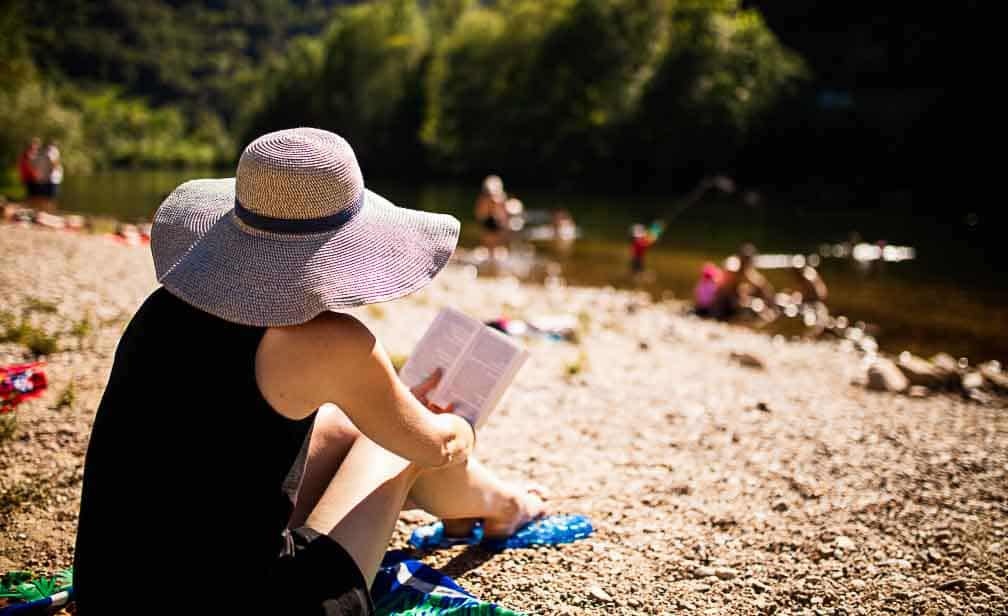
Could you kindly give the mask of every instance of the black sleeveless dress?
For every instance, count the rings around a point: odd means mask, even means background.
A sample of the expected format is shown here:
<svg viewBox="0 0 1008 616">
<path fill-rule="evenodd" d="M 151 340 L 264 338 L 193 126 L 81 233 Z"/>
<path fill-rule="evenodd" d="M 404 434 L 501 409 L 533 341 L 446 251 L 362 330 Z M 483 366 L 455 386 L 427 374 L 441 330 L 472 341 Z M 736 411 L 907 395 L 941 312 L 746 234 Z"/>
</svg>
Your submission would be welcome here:
<svg viewBox="0 0 1008 616">
<path fill-rule="evenodd" d="M 86 457 L 75 558 L 75 591 L 79 614 L 86 616 L 119 613 L 174 613 L 181 614 L 256 613 L 269 604 L 283 614 L 368 614 L 371 608 L 365 581 L 350 556 L 336 543 L 307 528 L 286 532 L 314 418 L 292 421 L 275 412 L 261 394 L 255 379 L 255 355 L 266 329 L 232 324 L 190 306 L 161 288 L 150 296 L 134 317 L 119 343 L 110 378 L 97 412 Z"/>
</svg>

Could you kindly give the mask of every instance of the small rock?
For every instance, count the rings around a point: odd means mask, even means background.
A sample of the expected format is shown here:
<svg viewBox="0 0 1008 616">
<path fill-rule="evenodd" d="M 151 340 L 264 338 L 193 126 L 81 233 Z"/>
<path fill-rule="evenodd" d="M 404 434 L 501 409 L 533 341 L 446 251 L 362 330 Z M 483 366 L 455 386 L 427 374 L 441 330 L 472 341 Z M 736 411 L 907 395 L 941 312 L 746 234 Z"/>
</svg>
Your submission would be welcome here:
<svg viewBox="0 0 1008 616">
<path fill-rule="evenodd" d="M 990 361 L 979 366 L 980 372 L 987 382 L 993 389 L 998 390 L 1002 393 L 1008 393 L 1008 375 L 1003 372 L 999 363 L 995 361 Z"/>
<path fill-rule="evenodd" d="M 713 577 L 717 575 L 717 571 L 714 567 L 704 566 L 699 566 L 693 569 L 693 577 L 700 578 Z"/>
<path fill-rule="evenodd" d="M 962 377 L 961 381 L 961 385 L 964 390 L 976 389 L 984 387 L 984 376 L 979 372 L 969 372 Z"/>
<path fill-rule="evenodd" d="M 784 500 L 779 500 L 773 504 L 772 508 L 774 511 L 783 512 L 788 509 L 788 505 Z"/>
<path fill-rule="evenodd" d="M 960 370 L 959 362 L 949 354 L 945 353 L 939 353 L 931 357 L 930 361 L 934 366 L 941 370 L 952 373 L 958 373 Z"/>
<path fill-rule="evenodd" d="M 834 538 L 834 543 L 837 548 L 846 551 L 850 551 L 855 549 L 856 545 L 853 540 L 846 536 L 841 535 Z"/>
<path fill-rule="evenodd" d="M 937 585 L 936 588 L 941 591 L 964 590 L 966 586 L 965 580 L 961 578 L 955 578 L 943 582 Z"/>
<path fill-rule="evenodd" d="M 765 402 L 759 401 L 761 402 L 758 402 L 755 408 L 760 411 L 766 413 L 770 413 L 771 411 L 770 407 Z"/>
<path fill-rule="evenodd" d="M 757 580 L 752 581 L 752 586 L 755 591 L 759 593 L 766 593 L 770 592 L 771 588 L 765 584 Z"/>
<path fill-rule="evenodd" d="M 743 366 L 761 370 L 766 368 L 764 360 L 753 354 L 745 352 L 732 352 L 729 356 Z"/>
<path fill-rule="evenodd" d="M 931 390 L 924 386 L 920 385 L 915 385 L 908 388 L 907 395 L 912 398 L 925 398 L 931 394 Z"/>
<path fill-rule="evenodd" d="M 908 352 L 903 352 L 899 358 L 899 367 L 911 385 L 922 385 L 929 388 L 940 389 L 956 384 L 959 378 L 957 369 L 951 370 L 934 364 Z"/>
<path fill-rule="evenodd" d="M 611 596 L 604 590 L 598 586 L 592 586 L 588 588 L 589 594 L 596 599 L 600 601 L 607 602 L 612 602 L 613 600 Z"/>
<path fill-rule="evenodd" d="M 729 580 L 737 577 L 738 573 L 735 569 L 727 567 L 719 567 L 714 571 L 717 577 L 723 580 Z"/>
<path fill-rule="evenodd" d="M 860 591 L 866 588 L 867 584 L 864 580 L 856 579 L 851 582 L 852 587 L 856 590 Z"/>
<path fill-rule="evenodd" d="M 882 358 L 878 358 L 868 367 L 867 374 L 867 387 L 872 390 L 879 391 L 901 392 L 907 389 L 909 383 L 907 378 L 895 364 L 889 360 Z"/>
</svg>

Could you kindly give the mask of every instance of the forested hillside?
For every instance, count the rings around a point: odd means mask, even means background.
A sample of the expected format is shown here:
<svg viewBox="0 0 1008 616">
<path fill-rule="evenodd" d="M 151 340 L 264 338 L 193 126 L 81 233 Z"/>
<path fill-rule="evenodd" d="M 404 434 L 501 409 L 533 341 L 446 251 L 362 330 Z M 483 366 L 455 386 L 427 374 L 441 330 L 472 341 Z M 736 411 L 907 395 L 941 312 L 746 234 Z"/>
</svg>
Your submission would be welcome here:
<svg viewBox="0 0 1008 616">
<path fill-rule="evenodd" d="M 765 117 L 803 78 L 802 61 L 779 44 L 756 10 L 743 8 L 738 0 L 516 0 L 508 2 L 384 0 L 354 3 L 329 0 L 159 0 L 147 2 L 67 0 L 43 3 L 15 0 L 0 8 L 0 107 L 0 153 L 9 165 L 32 134 L 60 139 L 69 169 L 75 174 L 99 167 L 231 164 L 242 143 L 266 130 L 305 124 L 336 130 L 349 138 L 370 170 L 379 173 L 479 174 L 491 168 L 514 177 L 567 181 L 604 177 L 643 183 L 669 175 L 688 179 L 712 169 L 730 168 L 753 136 L 765 131 Z"/>
<path fill-rule="evenodd" d="M 284 54 L 288 40 L 322 32 L 334 7 L 344 3 L 337 0 L 146 0 L 139 2 L 128 0 L 57 0 L 43 3 L 15 0 L 0 5 L 0 100 L 5 116 L 0 122 L 0 153 L 8 163 L 30 135 L 51 136 L 63 142 L 69 165 L 77 170 L 127 165 L 157 166 L 208 165 L 232 161 L 236 147 L 234 131 L 250 89 L 254 88 L 265 65 Z"/>
</svg>

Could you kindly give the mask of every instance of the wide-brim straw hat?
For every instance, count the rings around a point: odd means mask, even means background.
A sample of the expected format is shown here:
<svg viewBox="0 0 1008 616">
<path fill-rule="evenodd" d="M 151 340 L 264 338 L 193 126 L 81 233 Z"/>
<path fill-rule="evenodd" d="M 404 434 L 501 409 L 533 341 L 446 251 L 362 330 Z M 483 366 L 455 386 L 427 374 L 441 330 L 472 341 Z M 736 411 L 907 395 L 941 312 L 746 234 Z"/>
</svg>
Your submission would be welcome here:
<svg viewBox="0 0 1008 616">
<path fill-rule="evenodd" d="M 398 298 L 423 288 L 444 266 L 455 249 L 459 234 L 459 222 L 451 216 L 400 208 L 364 187 L 362 174 L 351 146 L 337 134 L 317 129 L 301 128 L 265 134 L 248 145 L 240 158 L 235 178 L 190 180 L 175 189 L 158 208 L 150 235 L 157 279 L 167 290 L 193 306 L 231 322 L 265 328 L 305 323 L 320 314 Z"/>
</svg>

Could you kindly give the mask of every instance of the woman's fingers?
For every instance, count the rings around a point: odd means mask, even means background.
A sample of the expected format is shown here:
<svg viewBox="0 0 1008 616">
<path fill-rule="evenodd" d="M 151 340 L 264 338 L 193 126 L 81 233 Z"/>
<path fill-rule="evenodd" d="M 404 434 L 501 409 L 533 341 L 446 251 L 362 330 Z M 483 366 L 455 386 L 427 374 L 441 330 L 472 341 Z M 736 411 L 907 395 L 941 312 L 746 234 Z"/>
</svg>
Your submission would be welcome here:
<svg viewBox="0 0 1008 616">
<path fill-rule="evenodd" d="M 453 402 L 444 407 L 440 407 L 432 403 L 427 404 L 428 408 L 434 412 L 439 414 L 448 413 L 452 413 L 457 405 Z"/>
<path fill-rule="evenodd" d="M 443 372 L 441 368 L 438 368 L 421 383 L 411 389 L 411 391 L 415 397 L 423 403 L 427 404 L 427 394 L 437 386 L 442 376 Z"/>
</svg>

